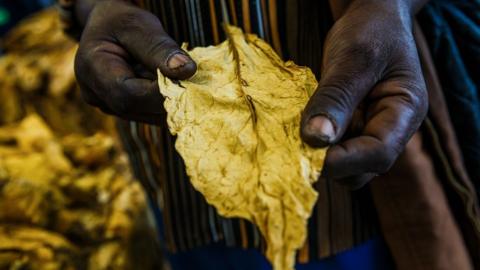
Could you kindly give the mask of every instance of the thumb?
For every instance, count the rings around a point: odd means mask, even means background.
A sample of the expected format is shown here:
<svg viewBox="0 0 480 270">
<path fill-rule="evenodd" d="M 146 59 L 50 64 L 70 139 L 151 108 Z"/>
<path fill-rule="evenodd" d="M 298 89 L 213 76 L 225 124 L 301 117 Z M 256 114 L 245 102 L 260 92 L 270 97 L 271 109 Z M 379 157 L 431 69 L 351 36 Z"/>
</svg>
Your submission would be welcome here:
<svg viewBox="0 0 480 270">
<path fill-rule="evenodd" d="M 135 58 L 156 75 L 157 67 L 166 76 L 175 79 L 186 79 L 194 75 L 196 71 L 196 64 L 185 51 L 181 49 L 178 45 L 165 31 L 161 23 L 157 17 L 151 13 L 135 7 L 129 7 L 136 10 L 134 12 L 130 11 L 130 17 L 127 22 L 122 24 L 114 34 L 119 43 Z"/>
<path fill-rule="evenodd" d="M 314 147 L 323 147 L 336 142 L 343 136 L 351 120 L 353 113 L 359 104 L 373 87 L 377 81 L 379 66 L 378 62 L 368 54 L 368 50 L 350 49 L 346 48 L 342 50 L 326 50 L 319 86 L 308 102 L 302 115 L 301 126 L 301 135 L 303 140 L 308 144 Z"/>
</svg>

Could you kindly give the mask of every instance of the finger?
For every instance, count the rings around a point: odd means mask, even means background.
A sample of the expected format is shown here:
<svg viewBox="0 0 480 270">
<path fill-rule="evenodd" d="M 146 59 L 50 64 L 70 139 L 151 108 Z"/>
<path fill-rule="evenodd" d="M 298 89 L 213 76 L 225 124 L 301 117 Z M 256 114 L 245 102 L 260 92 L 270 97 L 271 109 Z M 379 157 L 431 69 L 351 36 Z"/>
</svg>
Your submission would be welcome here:
<svg viewBox="0 0 480 270">
<path fill-rule="evenodd" d="M 302 139 L 311 146 L 318 147 L 322 147 L 338 141 L 342 136 L 347 128 L 352 116 L 354 110 L 373 87 L 378 80 L 386 62 L 384 52 L 377 44 L 370 42 L 357 42 L 335 44 L 326 43 L 325 51 L 321 77 L 317 91 L 313 94 L 305 108 L 302 116 L 301 129 Z M 333 40 L 337 37 L 333 36 L 328 39 Z"/>
<path fill-rule="evenodd" d="M 366 173 L 379 174 L 386 172 L 392 165 L 404 148 L 407 142 L 420 125 L 426 113 L 427 108 L 425 91 L 422 87 L 422 81 L 413 82 L 407 86 L 402 82 L 392 81 L 379 83 L 372 91 L 372 100 L 366 117 L 367 123 L 361 135 L 347 140 L 331 147 L 328 151 L 325 163 L 325 176 L 330 179 L 339 179 L 362 175 Z"/>
<path fill-rule="evenodd" d="M 175 79 L 186 79 L 192 76 L 196 71 L 196 64 L 185 51 L 181 49 L 178 45 L 164 30 L 158 18 L 150 13 L 135 7 L 130 7 L 129 15 L 119 19 L 115 28 L 114 35 L 120 44 L 136 59 L 148 68 L 152 72 L 155 74 L 158 67 L 165 76 Z"/>
<path fill-rule="evenodd" d="M 98 89 L 102 89 L 101 93 L 102 97 L 112 110 L 121 115 L 132 114 L 157 114 L 159 115 L 164 113 L 163 105 L 163 99 L 159 91 L 157 82 L 150 80 L 136 77 L 134 72 L 128 64 L 124 60 L 113 55 L 104 54 L 97 57 L 97 64 L 93 66 L 93 70 L 97 70 L 97 74 L 103 70 L 109 70 L 108 76 L 102 76 L 97 79 L 99 85 Z"/>
<path fill-rule="evenodd" d="M 108 42 L 100 43 L 93 42 L 93 45 L 83 44 L 79 50 L 75 63 L 75 72 L 90 80 L 84 80 L 81 84 L 82 88 L 86 89 L 85 93 L 93 92 L 95 97 L 103 102 L 109 110 L 120 116 L 137 115 L 142 115 L 147 114 L 153 117 L 159 116 L 164 113 L 163 106 L 163 99 L 159 91 L 157 82 L 142 78 L 137 78 L 135 72 L 128 62 L 128 54 L 120 47 Z M 88 94 L 87 99 L 92 99 L 92 94 Z M 97 102 L 96 106 L 103 108 Z"/>
<path fill-rule="evenodd" d="M 151 72 L 147 69 L 141 64 L 137 63 L 137 64 L 132 65 L 134 72 L 137 76 L 138 77 L 146 79 L 153 81 L 157 80 L 157 74 Z"/>
<path fill-rule="evenodd" d="M 80 89 L 81 96 L 84 102 L 92 106 L 96 107 L 106 114 L 115 115 L 115 112 L 108 108 L 104 101 L 99 98 L 92 89 L 90 89 L 87 85 L 80 81 L 77 81 L 78 84 Z"/>
<path fill-rule="evenodd" d="M 106 114 L 117 116 L 126 120 L 147 123 L 157 125 L 161 124 L 165 119 L 163 118 L 167 115 L 162 114 L 157 117 L 152 117 L 152 114 L 130 113 L 122 115 L 112 110 L 89 89 L 83 83 L 79 83 L 83 100 L 88 104 L 96 107 Z"/>
</svg>

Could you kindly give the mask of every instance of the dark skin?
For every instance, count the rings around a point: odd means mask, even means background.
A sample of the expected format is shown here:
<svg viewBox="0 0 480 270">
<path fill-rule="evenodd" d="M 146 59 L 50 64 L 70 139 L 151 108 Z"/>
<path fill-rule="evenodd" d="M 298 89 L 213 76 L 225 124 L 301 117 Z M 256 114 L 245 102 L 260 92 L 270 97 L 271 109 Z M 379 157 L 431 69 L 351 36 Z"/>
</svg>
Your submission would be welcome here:
<svg viewBox="0 0 480 270">
<path fill-rule="evenodd" d="M 377 174 L 385 173 L 393 164 L 425 117 L 428 106 L 427 94 L 412 33 L 412 17 L 426 0 L 387 0 L 383 1 L 367 0 L 354 0 L 330 30 L 324 46 L 321 79 L 317 90 L 306 106 L 302 116 L 300 132 L 303 140 L 312 147 L 323 147 L 329 145 L 323 176 L 354 188 L 361 187 Z M 106 112 L 126 119 L 151 123 L 157 123 L 163 120 L 162 100 L 154 74 L 158 67 L 165 75 L 174 79 L 187 79 L 195 73 L 196 65 L 165 32 L 160 22 L 153 14 L 119 0 L 77 0 L 78 21 L 86 23 L 75 62 L 75 72 L 86 102 Z"/>
</svg>

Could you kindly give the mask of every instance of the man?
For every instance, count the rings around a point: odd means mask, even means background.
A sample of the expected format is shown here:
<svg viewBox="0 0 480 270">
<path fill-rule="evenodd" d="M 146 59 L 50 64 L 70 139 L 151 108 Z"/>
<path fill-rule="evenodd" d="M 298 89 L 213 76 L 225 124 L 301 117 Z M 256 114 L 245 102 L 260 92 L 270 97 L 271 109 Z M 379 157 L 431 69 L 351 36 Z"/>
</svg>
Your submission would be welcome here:
<svg viewBox="0 0 480 270">
<path fill-rule="evenodd" d="M 234 24 L 267 40 L 285 58 L 311 67 L 320 79 L 318 88 L 304 110 L 300 131 L 304 141 L 314 147 L 330 145 L 322 178 L 318 183 L 319 200 L 309 226 L 309 238 L 299 254 L 299 268 L 312 269 L 394 269 L 384 242 L 386 238 L 398 269 L 471 269 L 471 259 L 448 205 L 428 155 L 422 152 L 422 139 L 417 131 L 425 117 L 428 107 L 428 96 L 413 31 L 413 18 L 426 0 L 371 0 L 335 1 L 309 1 L 266 0 L 250 1 L 205 0 L 171 1 L 154 0 L 131 3 L 119 0 L 78 0 L 66 3 L 60 1 L 64 17 L 70 23 L 69 32 L 81 37 L 75 64 L 76 75 L 86 102 L 120 118 L 119 129 L 134 169 L 145 188 L 174 269 L 269 269 L 264 260 L 255 250 L 262 250 L 264 245 L 256 229 L 242 220 L 221 218 L 189 184 L 181 159 L 173 148 L 174 138 L 169 135 L 165 123 L 162 101 L 154 75 L 157 67 L 167 76 L 176 79 L 187 79 L 195 73 L 196 65 L 177 43 L 186 41 L 193 46 L 203 46 L 222 41 L 221 22 Z M 408 197 L 402 188 L 388 189 L 385 183 L 398 183 L 407 182 L 416 196 Z M 401 214 L 407 205 L 419 206 L 424 215 Z M 399 202 L 399 218 L 393 219 L 388 207 Z M 372 183 L 374 207 L 367 183 L 378 174 L 383 174 Z M 375 208 L 379 211 L 383 236 L 379 232 Z M 421 177 L 425 177 L 432 190 L 425 192 Z M 418 168 L 426 171 L 426 176 L 415 175 Z M 409 158 L 418 150 L 420 161 Z M 476 211 L 476 196 L 470 192 L 468 198 L 473 198 Z M 451 260 L 441 257 L 447 253 L 451 255 Z M 432 221 L 442 220 L 441 227 Z M 344 186 L 360 190 L 351 191 Z"/>
</svg>

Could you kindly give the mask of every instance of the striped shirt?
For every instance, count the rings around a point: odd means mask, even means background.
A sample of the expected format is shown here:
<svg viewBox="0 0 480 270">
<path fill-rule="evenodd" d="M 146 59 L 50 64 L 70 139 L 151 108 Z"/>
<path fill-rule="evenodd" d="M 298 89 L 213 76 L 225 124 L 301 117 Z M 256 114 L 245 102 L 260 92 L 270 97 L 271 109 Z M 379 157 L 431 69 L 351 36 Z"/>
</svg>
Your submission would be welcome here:
<svg viewBox="0 0 480 270">
<path fill-rule="evenodd" d="M 119 133 L 125 148 L 128 153 L 134 172 L 144 187 L 153 211 L 161 213 L 162 220 L 157 224 L 162 232 L 165 246 L 172 252 L 183 251 L 213 243 L 222 244 L 228 247 L 256 248 L 265 251 L 265 242 L 256 228 L 246 220 L 238 219 L 227 219 L 218 215 L 213 207 L 207 204 L 202 195 L 193 188 L 188 179 L 182 159 L 174 148 L 175 137 L 171 136 L 165 124 L 158 126 L 119 120 L 118 125 Z M 156 14 L 169 34 L 180 43 L 186 41 L 193 47 L 217 44 L 226 38 L 220 23 L 225 22 L 242 27 L 246 32 L 255 33 L 271 44 L 276 51 L 285 59 L 293 59 L 297 64 L 309 66 L 319 76 L 323 40 L 332 23 L 328 1 L 306 0 L 137 0 L 138 5 Z M 312 259 L 321 259 L 351 248 L 372 238 L 378 231 L 378 222 L 368 186 L 358 191 L 352 192 L 334 183 L 322 179 L 314 185 L 319 194 L 313 214 L 309 221 L 309 236 L 304 246 L 298 254 L 298 262 L 307 262 Z"/>
</svg>

